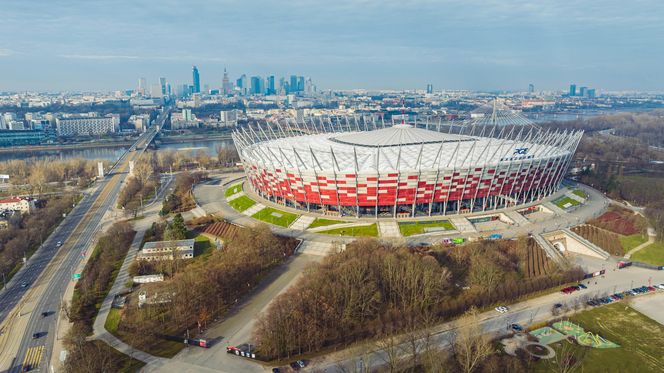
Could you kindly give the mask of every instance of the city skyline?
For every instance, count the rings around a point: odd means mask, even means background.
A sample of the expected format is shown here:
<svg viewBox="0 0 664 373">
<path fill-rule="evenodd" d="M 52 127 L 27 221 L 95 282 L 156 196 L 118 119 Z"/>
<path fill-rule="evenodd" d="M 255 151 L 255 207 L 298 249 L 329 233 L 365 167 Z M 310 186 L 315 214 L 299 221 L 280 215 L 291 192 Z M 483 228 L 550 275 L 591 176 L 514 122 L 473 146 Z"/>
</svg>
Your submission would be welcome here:
<svg viewBox="0 0 664 373">
<path fill-rule="evenodd" d="M 430 83 L 437 89 L 502 90 L 524 90 L 531 82 L 539 90 L 564 90 L 571 82 L 580 81 L 599 90 L 627 90 L 660 91 L 664 81 L 657 69 L 664 55 L 655 47 L 664 31 L 664 3 L 638 0 L 627 5 L 616 0 L 565 5 L 551 0 L 533 4 L 525 0 L 499 1 L 375 1 L 326 3 L 297 1 L 281 4 L 258 1 L 249 4 L 230 1 L 181 3 L 173 1 L 147 2 L 84 2 L 75 0 L 62 4 L 9 1 L 3 4 L 4 21 L 0 27 L 0 70 L 4 73 L 0 83 L 0 91 L 47 90 L 114 90 L 135 87 L 136 77 L 146 77 L 151 83 L 164 76 L 171 82 L 191 82 L 191 66 L 197 65 L 201 72 L 201 84 L 221 87 L 224 67 L 235 76 L 289 76 L 295 73 L 315 77 L 320 89 L 423 89 Z"/>
</svg>

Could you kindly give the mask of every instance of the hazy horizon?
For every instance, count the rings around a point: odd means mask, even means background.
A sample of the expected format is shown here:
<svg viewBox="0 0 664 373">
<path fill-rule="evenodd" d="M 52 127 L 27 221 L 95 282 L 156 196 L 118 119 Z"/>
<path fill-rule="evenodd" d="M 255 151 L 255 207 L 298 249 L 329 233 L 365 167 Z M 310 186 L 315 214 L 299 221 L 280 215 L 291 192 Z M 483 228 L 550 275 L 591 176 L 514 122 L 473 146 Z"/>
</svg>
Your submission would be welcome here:
<svg viewBox="0 0 664 373">
<path fill-rule="evenodd" d="M 192 1 L 185 3 L 173 0 L 149 1 L 24 1 L 9 0 L 2 3 L 3 22 L 0 26 L 0 91 L 104 91 L 135 88 L 139 77 L 144 77 L 153 85 L 161 75 L 174 85 L 191 82 L 191 65 L 199 66 L 202 86 L 220 87 L 224 66 L 233 82 L 240 74 L 287 76 L 293 74 L 309 76 L 320 89 L 424 89 L 429 82 L 435 89 L 502 90 L 525 90 L 530 82 L 539 90 L 563 90 L 571 83 L 603 90 L 662 91 L 664 78 L 659 72 L 664 53 L 660 47 L 664 33 L 664 3 L 656 1 L 589 1 L 579 4 L 558 1 L 494 0 L 441 1 L 343 0 L 332 3 L 298 0 L 277 4 L 265 1 Z"/>
</svg>

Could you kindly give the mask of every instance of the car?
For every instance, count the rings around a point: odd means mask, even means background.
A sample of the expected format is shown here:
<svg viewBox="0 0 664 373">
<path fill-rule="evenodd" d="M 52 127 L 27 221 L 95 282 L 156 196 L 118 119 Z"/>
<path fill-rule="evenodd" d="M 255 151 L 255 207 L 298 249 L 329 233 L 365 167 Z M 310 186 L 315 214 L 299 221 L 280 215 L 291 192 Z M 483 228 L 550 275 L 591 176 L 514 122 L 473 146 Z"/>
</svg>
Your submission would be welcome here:
<svg viewBox="0 0 664 373">
<path fill-rule="evenodd" d="M 561 289 L 561 292 L 565 294 L 570 294 L 578 290 L 578 287 L 572 286 L 571 286 Z"/>
<path fill-rule="evenodd" d="M 299 360 L 295 362 L 299 365 L 300 368 L 304 368 L 306 365 L 304 361 L 303 360 Z"/>
<path fill-rule="evenodd" d="M 22 282 L 21 285 L 21 287 L 25 288 L 28 287 L 29 283 L 27 282 Z"/>
<path fill-rule="evenodd" d="M 42 318 L 43 317 L 45 317 L 49 316 L 50 312 L 49 314 L 49 311 L 45 311 L 41 313 Z"/>
<path fill-rule="evenodd" d="M 280 368 L 272 368 L 272 373 L 279 373 L 281 372 Z"/>
<path fill-rule="evenodd" d="M 300 367 L 298 363 L 296 362 L 292 362 L 291 364 L 290 362 L 290 366 L 293 370 L 297 370 L 296 371 L 300 369 Z"/>
<path fill-rule="evenodd" d="M 31 371 L 32 368 L 30 364 L 25 364 L 23 367 L 23 372 L 27 372 Z"/>
<path fill-rule="evenodd" d="M 583 284 L 579 283 L 577 286 L 578 288 L 583 289 L 587 289 L 587 286 Z"/>
<path fill-rule="evenodd" d="M 658 290 L 656 288 L 652 286 L 648 286 L 648 291 L 650 292 Z"/>
<path fill-rule="evenodd" d="M 590 306 L 598 306 L 600 304 L 597 300 L 593 299 L 592 299 L 588 301 L 587 300 L 587 304 Z"/>
<path fill-rule="evenodd" d="M 560 308 L 564 305 L 561 303 L 556 303 L 555 305 L 554 303 L 554 308 Z"/>
<path fill-rule="evenodd" d="M 499 306 L 495 308 L 496 311 L 502 314 L 503 313 L 509 312 L 508 311 L 509 309 L 505 306 Z"/>
<path fill-rule="evenodd" d="M 511 330 L 516 331 L 514 332 L 519 332 L 523 331 L 523 327 L 518 324 L 515 323 L 510 325 Z"/>
<path fill-rule="evenodd" d="M 40 332 L 36 332 L 38 333 L 34 333 L 32 336 L 32 339 L 37 339 L 41 337 L 41 333 Z"/>
<path fill-rule="evenodd" d="M 620 293 L 614 293 L 616 294 L 612 294 L 619 299 L 623 299 L 624 298 L 624 294 Z"/>
<path fill-rule="evenodd" d="M 58 247 L 62 246 L 62 241 L 57 241 L 56 246 Z"/>
<path fill-rule="evenodd" d="M 612 296 L 608 297 L 614 301 L 618 301 L 620 298 L 614 294 L 615 295 L 610 295 Z"/>
<path fill-rule="evenodd" d="M 654 286 L 656 286 L 656 287 L 660 289 L 664 289 L 664 284 L 659 284 Z"/>
</svg>

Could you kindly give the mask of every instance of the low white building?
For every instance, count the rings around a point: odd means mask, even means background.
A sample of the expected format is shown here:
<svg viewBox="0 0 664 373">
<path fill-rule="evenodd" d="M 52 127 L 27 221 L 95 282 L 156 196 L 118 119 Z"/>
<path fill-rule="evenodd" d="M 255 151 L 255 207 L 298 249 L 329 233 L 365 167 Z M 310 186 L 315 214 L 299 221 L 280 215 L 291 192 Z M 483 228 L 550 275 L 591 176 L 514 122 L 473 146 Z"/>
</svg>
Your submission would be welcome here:
<svg viewBox="0 0 664 373">
<path fill-rule="evenodd" d="M 194 257 L 194 239 L 185 239 L 187 240 L 166 241 L 146 242 L 142 250 L 138 253 L 137 258 L 139 260 L 146 260 L 150 261 L 157 260 L 173 260 L 176 256 L 180 259 L 190 259 Z"/>
<path fill-rule="evenodd" d="M 150 275 L 134 276 L 133 278 L 133 282 L 141 284 L 148 283 L 160 282 L 164 281 L 164 275 L 162 274 L 153 274 L 155 275 Z"/>
<path fill-rule="evenodd" d="M 19 211 L 23 213 L 31 213 L 36 208 L 34 200 L 18 197 L 9 197 L 11 198 L 0 199 L 0 210 L 4 210 Z"/>
</svg>

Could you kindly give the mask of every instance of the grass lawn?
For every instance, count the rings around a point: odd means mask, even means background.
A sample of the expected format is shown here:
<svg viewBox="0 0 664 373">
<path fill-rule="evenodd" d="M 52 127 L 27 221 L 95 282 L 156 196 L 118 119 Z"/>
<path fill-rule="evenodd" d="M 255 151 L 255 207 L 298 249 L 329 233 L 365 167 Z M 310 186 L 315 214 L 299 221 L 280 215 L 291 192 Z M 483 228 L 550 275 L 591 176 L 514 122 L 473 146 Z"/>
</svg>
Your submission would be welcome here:
<svg viewBox="0 0 664 373">
<path fill-rule="evenodd" d="M 118 327 L 121 320 L 121 311 L 117 309 L 112 308 L 109 312 L 105 325 L 106 330 L 126 343 L 140 350 L 142 350 L 156 356 L 170 358 L 174 356 L 185 347 L 183 343 L 160 339 L 155 340 L 153 345 L 145 346 L 140 346 L 132 342 L 132 335 L 118 330 Z M 134 370 L 127 370 L 127 372 L 132 371 L 136 371 Z"/>
<path fill-rule="evenodd" d="M 376 223 L 366 226 L 360 226 L 341 228 L 327 230 L 318 232 L 322 234 L 336 235 L 355 236 L 365 236 L 378 237 L 378 228 Z"/>
<path fill-rule="evenodd" d="M 640 250 L 633 254 L 631 257 L 632 260 L 651 264 L 660 266 L 664 266 L 664 243 L 660 242 L 655 242 Z"/>
<path fill-rule="evenodd" d="M 243 195 L 227 203 L 232 207 L 232 208 L 240 212 L 242 212 L 246 210 L 255 204 L 256 204 L 256 202 L 245 195 Z"/>
<path fill-rule="evenodd" d="M 201 259 L 206 258 L 214 251 L 214 247 L 208 238 L 202 235 L 198 235 L 194 237 L 195 242 L 194 245 L 194 259 L 201 258 Z"/>
<path fill-rule="evenodd" d="M 639 233 L 626 236 L 621 236 L 620 239 L 621 244 L 625 252 L 627 252 L 632 249 L 647 241 L 647 236 Z"/>
<path fill-rule="evenodd" d="M 95 340 L 95 341 L 88 342 L 94 344 L 101 350 L 106 350 L 110 352 L 117 360 L 122 362 L 122 366 L 118 372 L 123 373 L 131 373 L 140 371 L 145 365 L 142 361 L 132 358 L 114 349 L 104 342 L 99 340 Z"/>
<path fill-rule="evenodd" d="M 243 184 L 239 183 L 237 184 L 236 184 L 227 188 L 224 193 L 226 197 L 228 197 L 242 191 L 242 185 Z"/>
<path fill-rule="evenodd" d="M 437 221 L 429 221 L 407 222 L 399 222 L 399 228 L 403 236 L 408 236 L 418 234 L 426 233 L 426 228 L 444 228 L 444 230 L 451 230 L 455 229 L 453 225 L 447 220 L 441 220 Z"/>
<path fill-rule="evenodd" d="M 346 221 L 320 218 L 316 218 L 314 221 L 308 228 L 313 228 L 332 225 L 350 223 Z"/>
<path fill-rule="evenodd" d="M 586 193 L 579 189 L 575 189 L 571 192 L 574 194 L 582 198 L 586 199 L 587 197 Z"/>
<path fill-rule="evenodd" d="M 562 197 L 552 202 L 554 203 L 554 204 L 562 209 L 566 209 L 568 207 L 564 207 L 569 204 L 570 205 L 569 207 L 580 205 L 581 203 L 569 197 L 565 196 Z"/>
<path fill-rule="evenodd" d="M 259 220 L 279 226 L 286 227 L 290 226 L 299 216 L 298 214 L 291 213 L 275 209 L 270 207 L 266 207 L 255 214 L 252 217 Z"/>
<path fill-rule="evenodd" d="M 620 345 L 620 348 L 608 349 L 598 349 L 588 348 L 580 370 L 582 372 L 659 372 L 664 371 L 664 361 L 661 347 L 664 343 L 664 326 L 629 307 L 624 302 L 620 302 L 582 312 L 569 319 L 587 330 Z M 543 360 L 534 365 L 537 372 L 551 371 L 552 364 Z M 555 350 L 560 350 L 561 342 L 553 346 Z"/>
</svg>

